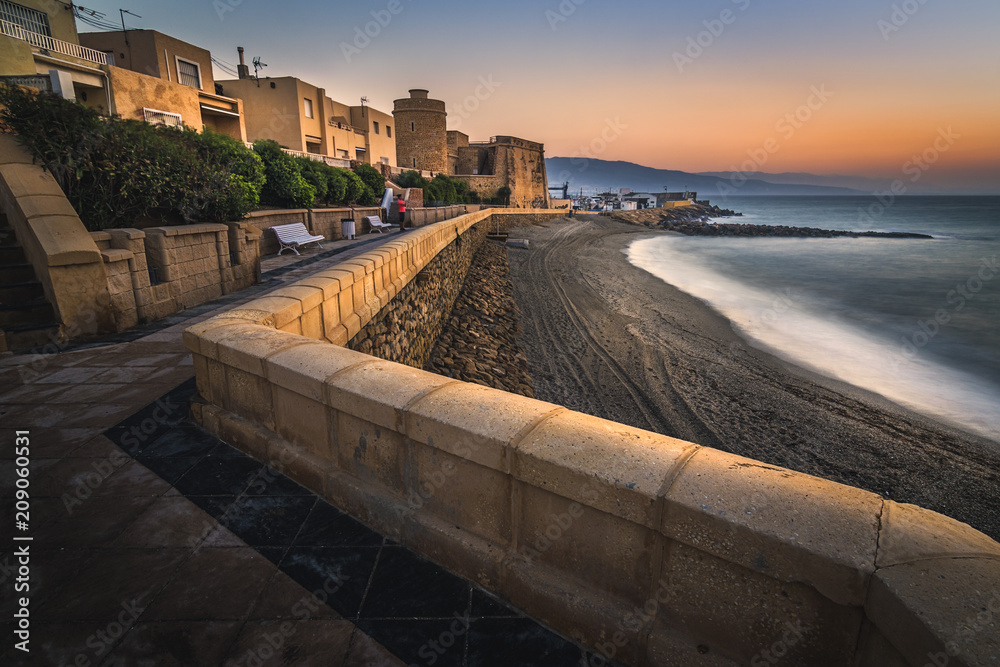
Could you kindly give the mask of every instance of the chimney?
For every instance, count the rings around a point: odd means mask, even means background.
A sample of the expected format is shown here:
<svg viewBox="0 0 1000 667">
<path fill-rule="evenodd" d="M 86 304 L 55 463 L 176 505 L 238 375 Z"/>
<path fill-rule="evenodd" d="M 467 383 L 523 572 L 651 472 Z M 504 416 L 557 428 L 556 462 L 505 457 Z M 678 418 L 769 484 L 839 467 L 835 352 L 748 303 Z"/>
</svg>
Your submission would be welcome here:
<svg viewBox="0 0 1000 667">
<path fill-rule="evenodd" d="M 244 53 L 244 49 L 241 45 L 238 48 L 239 59 L 238 72 L 239 79 L 246 79 L 250 78 L 248 66 L 245 64 Z"/>
</svg>

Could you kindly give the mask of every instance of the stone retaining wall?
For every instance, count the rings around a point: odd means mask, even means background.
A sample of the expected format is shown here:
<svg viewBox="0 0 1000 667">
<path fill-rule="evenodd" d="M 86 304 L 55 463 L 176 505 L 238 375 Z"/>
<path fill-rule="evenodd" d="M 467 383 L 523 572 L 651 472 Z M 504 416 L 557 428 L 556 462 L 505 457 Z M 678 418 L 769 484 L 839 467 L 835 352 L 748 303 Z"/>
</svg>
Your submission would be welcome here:
<svg viewBox="0 0 1000 667">
<path fill-rule="evenodd" d="M 485 211 L 414 231 L 385 246 L 188 329 L 184 341 L 193 354 L 199 394 L 194 414 L 208 430 L 278 469 L 380 531 L 469 578 L 606 657 L 631 665 L 756 665 L 760 664 L 861 665 L 989 664 L 1000 652 L 1000 545 L 967 526 L 921 508 L 895 503 L 864 491 L 574 412 L 556 405 L 442 377 L 343 347 L 441 252 L 477 224 L 510 226 L 523 220 L 516 212 Z"/>
<path fill-rule="evenodd" d="M 348 344 L 349 348 L 384 359 L 420 368 L 425 365 L 460 292 L 472 260 L 486 236 L 486 228 L 481 224 L 469 229 L 442 250 L 420 271 L 416 280 L 407 285 L 387 304 L 382 307 L 377 314 Z"/>
<path fill-rule="evenodd" d="M 247 221 L 221 224 L 206 224 L 130 229 L 113 229 L 89 233 L 103 257 L 117 330 L 122 331 L 144 321 L 151 321 L 245 288 L 257 282 L 260 273 L 259 234 Z"/>
</svg>

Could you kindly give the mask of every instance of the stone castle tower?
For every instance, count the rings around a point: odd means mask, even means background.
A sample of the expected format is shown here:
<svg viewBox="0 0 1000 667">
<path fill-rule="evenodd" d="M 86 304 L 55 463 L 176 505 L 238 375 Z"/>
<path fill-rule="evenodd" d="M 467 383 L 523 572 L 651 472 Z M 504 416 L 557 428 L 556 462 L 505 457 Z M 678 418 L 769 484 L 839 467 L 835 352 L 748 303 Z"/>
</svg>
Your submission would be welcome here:
<svg viewBox="0 0 1000 667">
<path fill-rule="evenodd" d="M 395 100 L 393 113 L 396 127 L 396 141 L 397 163 L 400 167 L 404 168 L 446 173 L 448 169 L 447 116 L 444 101 L 429 99 L 427 89 L 411 89 L 409 98 Z"/>
</svg>

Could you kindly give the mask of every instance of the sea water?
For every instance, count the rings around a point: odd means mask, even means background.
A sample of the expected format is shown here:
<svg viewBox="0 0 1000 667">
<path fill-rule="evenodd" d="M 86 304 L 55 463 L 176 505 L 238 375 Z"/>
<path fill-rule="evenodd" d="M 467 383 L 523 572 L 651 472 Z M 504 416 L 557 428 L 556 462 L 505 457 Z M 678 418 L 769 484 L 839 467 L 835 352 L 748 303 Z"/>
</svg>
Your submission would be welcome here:
<svg viewBox="0 0 1000 667">
<path fill-rule="evenodd" d="M 705 302 L 730 320 L 736 331 L 754 345 L 801 366 L 876 393 L 919 412 L 1000 442 L 1000 197 L 903 197 L 886 205 L 873 197 L 730 197 L 723 206 L 745 213 L 742 218 L 721 218 L 715 222 L 797 226 L 860 231 L 900 231 L 930 234 L 934 239 L 706 237 L 665 236 L 633 242 L 627 251 L 630 262 Z"/>
</svg>

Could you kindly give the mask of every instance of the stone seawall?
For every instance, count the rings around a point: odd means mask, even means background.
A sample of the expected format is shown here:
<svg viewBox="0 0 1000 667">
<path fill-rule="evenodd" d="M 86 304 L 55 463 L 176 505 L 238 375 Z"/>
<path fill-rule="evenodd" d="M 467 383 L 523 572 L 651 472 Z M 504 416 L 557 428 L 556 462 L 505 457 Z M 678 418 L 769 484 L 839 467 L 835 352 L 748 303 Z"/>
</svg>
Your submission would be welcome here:
<svg viewBox="0 0 1000 667">
<path fill-rule="evenodd" d="M 861 490 L 575 412 L 556 405 L 435 375 L 343 347 L 452 243 L 475 226 L 524 224 L 523 216 L 484 211 L 408 233 L 405 238 L 187 329 L 184 339 L 193 356 L 200 398 L 192 412 L 208 430 L 313 490 L 386 535 L 469 578 L 609 659 L 631 665 L 757 665 L 778 655 L 789 664 L 899 666 L 991 664 L 1000 651 L 996 615 L 1000 613 L 1000 544 L 959 522 Z"/>
<path fill-rule="evenodd" d="M 381 309 L 376 317 L 348 342 L 347 348 L 421 369 L 425 365 L 433 347 L 445 325 L 464 282 L 473 258 L 485 239 L 486 231 L 483 225 L 478 225 L 460 235 L 421 270 L 416 280 L 401 290 L 392 301 Z"/>
<path fill-rule="evenodd" d="M 509 274 L 506 246 L 494 241 L 488 241 L 482 244 L 473 261 L 461 291 L 444 328 L 424 369 L 444 376 L 495 388 L 534 398 L 531 378 L 527 370 L 527 358 L 517 342 L 521 332 L 518 311 Z"/>
</svg>

